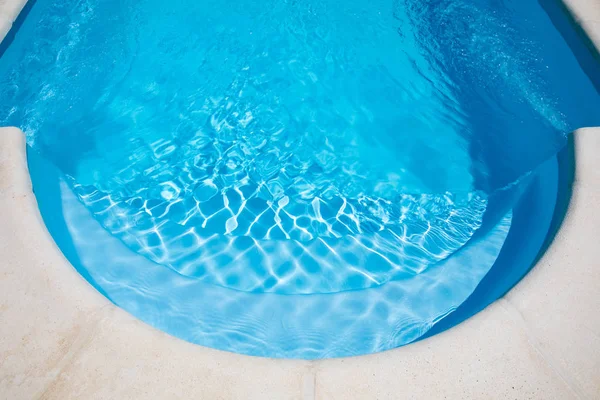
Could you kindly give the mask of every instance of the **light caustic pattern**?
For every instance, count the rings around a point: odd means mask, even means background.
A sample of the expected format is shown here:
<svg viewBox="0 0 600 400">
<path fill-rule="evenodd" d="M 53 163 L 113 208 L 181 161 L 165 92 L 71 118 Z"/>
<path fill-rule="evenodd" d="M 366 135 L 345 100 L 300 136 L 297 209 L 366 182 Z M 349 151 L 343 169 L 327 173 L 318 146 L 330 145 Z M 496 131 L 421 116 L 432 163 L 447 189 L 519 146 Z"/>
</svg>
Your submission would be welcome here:
<svg viewBox="0 0 600 400">
<path fill-rule="evenodd" d="M 461 198 L 456 196 L 402 195 L 393 203 L 388 200 L 378 200 L 386 205 L 386 213 L 381 220 L 374 220 L 368 213 L 369 200 L 350 201 L 336 196 L 328 202 L 316 197 L 309 202 L 291 204 L 287 195 L 275 200 L 266 200 L 253 191 L 248 199 L 239 188 L 215 192 L 211 198 L 201 201 L 194 196 L 173 201 L 151 201 L 138 198 L 115 202 L 107 193 L 74 185 L 75 191 L 102 224 L 131 248 L 158 263 L 169 266 L 184 275 L 198 278 L 204 281 L 247 291 L 272 291 L 284 293 L 313 293 L 334 292 L 380 285 L 392 279 L 407 278 L 446 258 L 465 244 L 480 225 L 486 204 L 485 197 L 468 194 Z"/>
</svg>

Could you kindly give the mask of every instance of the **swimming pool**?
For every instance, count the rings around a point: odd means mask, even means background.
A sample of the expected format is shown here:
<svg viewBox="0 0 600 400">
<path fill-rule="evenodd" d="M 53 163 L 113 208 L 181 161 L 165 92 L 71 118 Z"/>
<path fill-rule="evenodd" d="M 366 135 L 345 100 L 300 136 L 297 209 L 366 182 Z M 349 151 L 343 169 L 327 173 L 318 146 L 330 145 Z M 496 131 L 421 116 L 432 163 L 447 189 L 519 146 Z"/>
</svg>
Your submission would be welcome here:
<svg viewBox="0 0 600 400">
<path fill-rule="evenodd" d="M 218 348 L 256 355 L 313 358 L 369 353 L 418 340 L 471 297 L 485 277 L 496 274 L 492 292 L 499 296 L 530 268 L 548 233 L 558 189 L 558 163 L 554 157 L 573 128 L 594 123 L 597 93 L 536 1 L 499 8 L 493 1 L 477 9 L 455 2 L 405 2 L 373 4 L 240 4 L 240 13 L 220 9 L 219 4 L 188 4 L 164 9 L 157 2 L 115 3 L 80 2 L 73 8 L 65 3 L 37 1 L 1 61 L 4 124 L 20 125 L 29 135 L 31 175 L 44 219 L 59 246 L 81 273 L 111 300 L 147 322 L 184 339 Z"/>
</svg>

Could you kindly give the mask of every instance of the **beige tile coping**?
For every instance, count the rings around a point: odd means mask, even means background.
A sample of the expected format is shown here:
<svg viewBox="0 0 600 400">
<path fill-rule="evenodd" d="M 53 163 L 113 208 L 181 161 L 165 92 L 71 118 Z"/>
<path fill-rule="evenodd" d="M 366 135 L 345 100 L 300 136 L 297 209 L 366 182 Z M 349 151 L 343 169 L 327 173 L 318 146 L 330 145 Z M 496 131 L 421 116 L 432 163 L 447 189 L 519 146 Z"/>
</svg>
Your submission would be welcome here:
<svg viewBox="0 0 600 400">
<path fill-rule="evenodd" d="M 576 171 L 572 198 L 565 220 L 553 243 L 533 270 L 508 294 L 472 318 L 439 335 L 401 348 L 367 356 L 317 361 L 279 360 L 246 356 L 214 350 L 185 342 L 144 324 L 115 306 L 92 288 L 66 260 L 45 228 L 32 192 L 26 159 L 24 134 L 16 128 L 0 128 L 0 399 L 395 399 L 600 399 L 600 206 L 600 127 L 575 131 Z M 598 27 L 600 9 L 598 1 L 565 0 L 584 28 Z M 7 32 L 25 1 L 0 0 L 0 38 Z M 589 31 L 592 39 L 600 37 Z"/>
</svg>

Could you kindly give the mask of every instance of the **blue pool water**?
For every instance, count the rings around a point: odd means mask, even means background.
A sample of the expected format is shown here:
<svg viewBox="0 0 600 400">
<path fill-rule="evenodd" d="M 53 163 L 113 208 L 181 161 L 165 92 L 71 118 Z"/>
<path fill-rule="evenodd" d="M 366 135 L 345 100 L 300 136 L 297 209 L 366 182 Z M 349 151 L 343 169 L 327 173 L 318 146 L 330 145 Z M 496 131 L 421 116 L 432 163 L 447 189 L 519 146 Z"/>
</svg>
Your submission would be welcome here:
<svg viewBox="0 0 600 400">
<path fill-rule="evenodd" d="M 563 155 L 570 131 L 582 126 L 600 125 L 600 95 L 537 0 L 469 1 L 454 0 L 298 1 L 175 2 L 114 0 L 36 0 L 0 61 L 0 124 L 20 126 L 28 136 L 30 173 L 42 215 L 57 244 L 79 272 L 109 299 L 146 322 L 186 340 L 221 349 L 262 356 L 316 358 L 363 354 L 401 346 L 460 322 L 508 290 L 531 267 L 552 230 L 565 187 Z"/>
</svg>

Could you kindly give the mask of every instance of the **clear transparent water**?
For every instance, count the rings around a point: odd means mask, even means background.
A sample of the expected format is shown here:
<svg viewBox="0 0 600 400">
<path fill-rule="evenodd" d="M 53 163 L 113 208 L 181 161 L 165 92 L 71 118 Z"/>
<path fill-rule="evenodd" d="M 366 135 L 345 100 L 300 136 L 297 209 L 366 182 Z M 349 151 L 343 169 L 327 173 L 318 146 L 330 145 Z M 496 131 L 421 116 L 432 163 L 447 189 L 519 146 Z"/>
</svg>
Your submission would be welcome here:
<svg viewBox="0 0 600 400">
<path fill-rule="evenodd" d="M 409 0 L 364 2 L 312 1 L 223 2 L 83 1 L 38 0 L 0 62 L 0 124 L 21 126 L 32 148 L 57 168 L 69 189 L 59 195 L 68 200 L 70 192 L 110 237 L 137 257 L 131 260 L 150 277 L 155 265 L 167 280 L 183 280 L 205 287 L 186 297 L 191 303 L 224 298 L 221 288 L 260 297 L 260 308 L 275 310 L 274 302 L 289 302 L 290 314 L 299 317 L 296 296 L 313 297 L 310 315 L 321 309 L 325 314 L 340 301 L 326 296 L 348 292 L 344 300 L 370 311 L 379 297 L 395 317 L 365 317 L 364 324 L 373 324 L 372 337 L 391 335 L 396 338 L 377 344 L 338 344 L 339 352 L 320 344 L 294 346 L 300 334 L 291 328 L 290 350 L 269 350 L 269 341 L 240 349 L 241 344 L 207 344 L 253 354 L 305 357 L 367 352 L 403 344 L 418 337 L 410 326 L 417 324 L 421 333 L 464 301 L 492 266 L 511 227 L 512 209 L 537 168 L 562 147 L 569 132 L 580 126 L 598 124 L 600 99 L 564 42 L 536 1 L 429 1 Z M 139 290 L 115 302 L 131 310 L 141 308 L 136 302 L 155 301 L 164 306 L 177 298 L 174 289 L 148 294 L 159 283 L 128 283 Z M 183 331 L 171 327 L 166 330 L 202 344 L 195 330 L 220 318 L 242 318 L 241 299 L 230 310 L 196 317 Z M 111 268 L 94 267 L 96 285 L 105 291 L 130 279 L 134 271 L 122 264 L 117 278 L 104 280 Z M 268 327 L 279 322 L 261 315 L 252 317 Z M 132 312 L 146 319 L 162 310 L 157 305 L 152 311 Z M 337 321 L 356 317 L 354 306 Z M 332 322 L 318 335 L 326 335 L 337 326 Z"/>
</svg>

